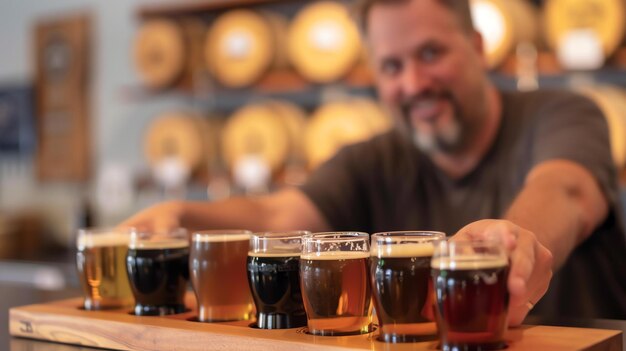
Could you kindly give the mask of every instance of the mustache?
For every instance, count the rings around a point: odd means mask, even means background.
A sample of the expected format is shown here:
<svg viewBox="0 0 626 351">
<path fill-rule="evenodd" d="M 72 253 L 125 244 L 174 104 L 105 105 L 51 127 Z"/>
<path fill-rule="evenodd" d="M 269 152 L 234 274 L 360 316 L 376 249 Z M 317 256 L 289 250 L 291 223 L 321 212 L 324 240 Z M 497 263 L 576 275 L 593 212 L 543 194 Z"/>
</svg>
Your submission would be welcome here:
<svg viewBox="0 0 626 351">
<path fill-rule="evenodd" d="M 408 116 L 409 112 L 414 105 L 427 100 L 442 99 L 446 99 L 454 102 L 454 99 L 451 93 L 447 91 L 434 91 L 430 90 L 419 94 L 411 96 L 402 100 L 400 106 L 402 112 L 404 116 Z"/>
</svg>

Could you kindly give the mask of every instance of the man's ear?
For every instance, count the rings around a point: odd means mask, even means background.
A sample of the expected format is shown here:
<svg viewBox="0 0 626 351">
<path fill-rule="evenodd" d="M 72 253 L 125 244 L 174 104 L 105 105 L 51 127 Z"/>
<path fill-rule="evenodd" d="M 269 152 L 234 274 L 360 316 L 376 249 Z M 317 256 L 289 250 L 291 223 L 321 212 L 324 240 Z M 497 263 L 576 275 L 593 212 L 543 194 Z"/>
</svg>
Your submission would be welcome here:
<svg viewBox="0 0 626 351">
<path fill-rule="evenodd" d="M 481 58 L 482 64 L 483 62 L 483 67 L 488 68 L 487 55 L 485 49 L 483 37 L 479 31 L 475 30 L 472 30 L 474 31 L 470 34 L 471 38 L 471 42 L 473 47 Z"/>
</svg>

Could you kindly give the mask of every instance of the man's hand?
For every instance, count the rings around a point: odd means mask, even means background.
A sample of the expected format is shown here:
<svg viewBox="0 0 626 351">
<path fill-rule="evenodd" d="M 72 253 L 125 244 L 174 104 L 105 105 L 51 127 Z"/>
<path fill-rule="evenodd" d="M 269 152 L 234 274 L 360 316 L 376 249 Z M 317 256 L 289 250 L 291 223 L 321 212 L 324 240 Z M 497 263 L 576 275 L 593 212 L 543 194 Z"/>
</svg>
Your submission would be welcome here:
<svg viewBox="0 0 626 351">
<path fill-rule="evenodd" d="M 118 227 L 125 228 L 135 228 L 139 230 L 144 230 L 158 232 L 167 232 L 173 229 L 181 226 L 181 220 L 183 204 L 177 201 L 170 201 L 157 204 L 141 211 L 118 225 Z"/>
<path fill-rule="evenodd" d="M 508 284 L 510 295 L 509 313 L 508 318 L 510 327 L 520 325 L 528 313 L 547 291 L 552 275 L 553 256 L 550 251 L 537 240 L 535 234 L 516 225 L 510 221 L 502 220 L 481 220 L 469 224 L 460 230 L 451 240 L 477 240 L 486 238 L 497 237 L 503 241 L 510 258 L 510 270 Z"/>
</svg>

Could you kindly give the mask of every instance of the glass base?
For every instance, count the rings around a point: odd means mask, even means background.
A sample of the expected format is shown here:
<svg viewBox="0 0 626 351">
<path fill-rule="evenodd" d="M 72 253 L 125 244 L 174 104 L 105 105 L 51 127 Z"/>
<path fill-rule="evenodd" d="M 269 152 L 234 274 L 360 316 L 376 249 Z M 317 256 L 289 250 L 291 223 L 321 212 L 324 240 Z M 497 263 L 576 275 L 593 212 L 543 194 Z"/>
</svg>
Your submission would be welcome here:
<svg viewBox="0 0 626 351">
<path fill-rule="evenodd" d="M 438 337 L 436 334 L 428 335 L 417 335 L 395 334 L 380 334 L 376 340 L 389 343 L 406 343 L 421 342 L 434 341 L 438 339 Z"/>
<path fill-rule="evenodd" d="M 301 315 L 291 315 L 275 313 L 258 313 L 257 318 L 256 327 L 262 329 L 283 329 L 303 327 L 307 325 L 307 320 L 305 314 Z"/>
<path fill-rule="evenodd" d="M 156 305 L 146 305 L 136 304 L 133 311 L 135 315 L 142 316 L 161 316 L 175 314 L 183 313 L 187 311 L 186 307 L 182 304 L 166 305 L 154 306 Z"/>
<path fill-rule="evenodd" d="M 370 323 L 368 326 L 362 329 L 353 331 L 348 331 L 328 329 L 314 329 L 308 328 L 307 333 L 308 334 L 320 336 L 342 336 L 359 335 L 371 333 L 374 329 L 373 324 Z"/>
<path fill-rule="evenodd" d="M 442 344 L 440 348 L 444 351 L 487 351 L 507 349 L 508 345 L 502 341 L 500 342 L 476 343 L 452 343 Z"/>
<path fill-rule="evenodd" d="M 85 299 L 83 303 L 83 309 L 88 310 L 111 310 L 131 307 L 133 304 L 133 300 L 123 299 L 103 300 L 89 299 Z"/>
</svg>

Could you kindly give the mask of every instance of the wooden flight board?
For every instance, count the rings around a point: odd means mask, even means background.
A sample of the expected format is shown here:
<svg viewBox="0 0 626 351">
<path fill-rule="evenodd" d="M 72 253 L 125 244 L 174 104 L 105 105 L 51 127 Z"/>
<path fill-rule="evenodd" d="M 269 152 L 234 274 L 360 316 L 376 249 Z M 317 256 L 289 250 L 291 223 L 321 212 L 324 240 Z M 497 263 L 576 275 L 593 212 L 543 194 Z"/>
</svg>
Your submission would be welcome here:
<svg viewBox="0 0 626 351">
<path fill-rule="evenodd" d="M 250 327 L 250 321 L 219 323 L 202 323 L 193 321 L 195 300 L 191 291 L 187 296 L 187 306 L 192 308 L 188 313 L 162 317 L 142 317 L 131 315 L 128 310 L 86 311 L 81 309 L 83 299 L 79 298 L 12 308 L 9 312 L 9 327 L 11 335 L 16 336 L 77 345 L 122 350 L 175 350 L 179 351 L 216 350 L 328 351 L 365 350 L 383 351 L 428 350 L 437 350 L 437 341 L 401 344 L 388 344 L 376 340 L 378 332 L 357 336 L 325 337 L 306 334 L 306 328 L 299 328 L 279 330 L 263 330 Z M 506 335 L 507 351 L 524 350 L 621 350 L 621 331 L 612 330 L 538 326 L 524 326 L 508 330 Z"/>
</svg>

